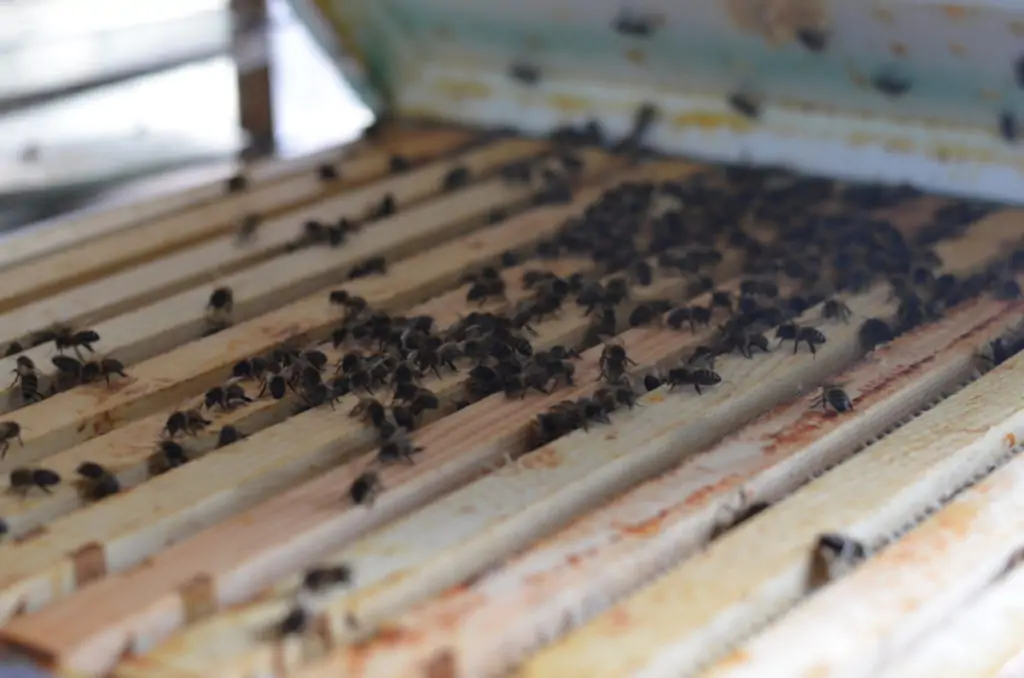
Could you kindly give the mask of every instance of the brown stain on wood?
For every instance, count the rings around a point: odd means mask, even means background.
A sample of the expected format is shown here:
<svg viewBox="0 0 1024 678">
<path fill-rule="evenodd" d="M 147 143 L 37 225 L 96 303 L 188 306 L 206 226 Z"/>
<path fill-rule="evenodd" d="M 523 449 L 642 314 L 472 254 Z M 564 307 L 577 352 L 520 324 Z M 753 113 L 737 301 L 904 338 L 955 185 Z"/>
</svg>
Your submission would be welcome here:
<svg viewBox="0 0 1024 678">
<path fill-rule="evenodd" d="M 725 491 L 740 484 L 745 477 L 738 474 L 731 474 L 713 483 L 705 486 L 687 496 L 682 505 L 686 507 L 697 507 L 705 504 L 711 499 Z"/>
<path fill-rule="evenodd" d="M 950 4 L 939 5 L 940 10 L 949 20 L 956 21 L 961 21 L 975 17 L 977 14 L 977 9 L 969 8 L 963 6 Z"/>
<path fill-rule="evenodd" d="M 753 36 L 759 37 L 771 46 L 792 42 L 798 30 L 810 28 L 817 29 L 826 29 L 829 25 L 828 4 L 823 0 L 726 0 L 725 5 L 728 18 L 738 30 Z"/>
<path fill-rule="evenodd" d="M 427 663 L 424 667 L 423 672 L 424 678 L 454 678 L 457 674 L 455 656 L 450 650 L 446 649 L 435 654 Z"/>
<path fill-rule="evenodd" d="M 75 584 L 79 587 L 100 579 L 107 574 L 107 564 L 104 544 L 93 542 L 89 542 L 68 555 L 72 562 Z"/>
<path fill-rule="evenodd" d="M 644 538 L 653 536 L 659 533 L 668 514 L 668 509 L 660 509 L 656 515 L 642 522 L 624 525 L 618 528 L 618 533 L 623 536 L 628 537 L 640 537 Z"/>
<path fill-rule="evenodd" d="M 217 599 L 214 579 L 206 573 L 197 575 L 178 588 L 178 590 L 187 623 L 193 623 L 213 615 L 217 610 Z"/>
<path fill-rule="evenodd" d="M 23 544 L 47 534 L 48 530 L 46 525 L 40 525 L 15 538 L 13 542 L 17 544 Z"/>
</svg>

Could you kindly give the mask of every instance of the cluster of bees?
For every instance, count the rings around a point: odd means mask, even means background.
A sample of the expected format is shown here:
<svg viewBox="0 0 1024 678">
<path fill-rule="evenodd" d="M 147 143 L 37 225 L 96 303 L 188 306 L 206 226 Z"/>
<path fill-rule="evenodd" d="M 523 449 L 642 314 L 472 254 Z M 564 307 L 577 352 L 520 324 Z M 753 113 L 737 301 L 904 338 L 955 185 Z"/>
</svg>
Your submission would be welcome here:
<svg viewBox="0 0 1024 678">
<path fill-rule="evenodd" d="M 10 388 L 18 388 L 23 401 L 27 403 L 38 402 L 49 396 L 74 387 L 104 380 L 109 387 L 112 377 L 128 377 L 124 366 L 120 361 L 107 357 L 89 360 L 83 356 L 82 349 L 95 354 L 94 344 L 100 341 L 100 335 L 92 329 L 77 330 L 67 325 L 56 325 L 34 335 L 30 342 L 31 347 L 52 342 L 59 353 L 51 359 L 57 371 L 45 394 L 40 387 L 42 375 L 32 359 L 24 355 L 17 355 L 13 372 L 15 376 Z M 57 472 L 43 468 L 17 467 L 9 473 L 9 484 L 11 491 L 23 496 L 31 489 L 38 488 L 48 493 L 63 480 Z M 116 477 L 101 466 L 92 462 L 84 462 L 76 469 L 84 484 L 84 494 L 90 498 L 101 498 L 119 491 L 120 487 Z M 0 459 L 5 458 L 14 439 L 23 446 L 21 425 L 15 421 L 0 422 Z M 69 350 L 75 353 L 75 358 L 64 353 Z M 13 344 L 11 348 L 22 348 Z"/>
<path fill-rule="evenodd" d="M 42 376 L 34 361 L 26 355 L 17 355 L 14 380 L 9 388 L 17 388 L 22 401 L 27 404 L 37 402 L 55 394 L 80 385 L 93 383 L 103 379 L 109 387 L 112 377 L 128 377 L 123 362 L 109 357 L 86 359 L 81 352 L 83 348 L 90 353 L 96 353 L 92 345 L 100 341 L 100 335 L 92 329 L 77 330 L 68 325 L 58 324 L 34 335 L 30 341 L 30 347 L 52 342 L 59 353 L 51 359 L 57 373 L 46 390 L 41 388 Z M 16 355 L 25 347 L 13 343 L 7 352 L 11 355 Z M 75 356 L 65 355 L 68 350 L 74 351 Z M 10 349 L 20 349 L 12 354 Z"/>
</svg>

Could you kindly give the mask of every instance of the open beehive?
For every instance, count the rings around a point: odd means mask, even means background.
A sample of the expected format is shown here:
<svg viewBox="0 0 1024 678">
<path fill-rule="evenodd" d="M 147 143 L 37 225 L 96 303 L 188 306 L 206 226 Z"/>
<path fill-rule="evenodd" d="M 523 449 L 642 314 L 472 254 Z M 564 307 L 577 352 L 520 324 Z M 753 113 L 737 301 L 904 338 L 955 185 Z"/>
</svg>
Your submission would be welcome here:
<svg viewBox="0 0 1024 678">
<path fill-rule="evenodd" d="M 1024 586 L 1019 570 L 1024 468 L 1013 455 L 1023 434 L 1019 285 L 1024 218 L 1015 210 L 899 189 L 842 184 L 771 170 L 741 170 L 638 157 L 628 142 L 619 151 L 442 128 L 386 128 L 373 140 L 162 201 L 84 217 L 7 248 L 0 274 L 0 370 L 22 376 L 3 396 L 8 447 L 0 469 L 25 484 L 0 495 L 0 640 L 60 675 L 144 677 L 527 676 L 998 676 L 1022 647 Z M 82 360 L 114 359 L 125 369 L 80 385 L 53 363 L 80 351 Z M 99 335 L 91 347 L 58 348 L 38 335 L 57 321 Z M 262 379 L 231 375 L 257 355 L 265 358 Z M 246 398 L 218 405 L 215 387 L 239 385 Z M 392 400 L 401 383 L 418 384 L 413 403 Z M 386 418 L 373 422 L 371 396 L 385 405 Z M 172 414 L 195 409 L 182 432 Z M 406 383 L 400 360 L 423 374 Z M 361 401 L 368 418 L 349 415 Z"/>
</svg>

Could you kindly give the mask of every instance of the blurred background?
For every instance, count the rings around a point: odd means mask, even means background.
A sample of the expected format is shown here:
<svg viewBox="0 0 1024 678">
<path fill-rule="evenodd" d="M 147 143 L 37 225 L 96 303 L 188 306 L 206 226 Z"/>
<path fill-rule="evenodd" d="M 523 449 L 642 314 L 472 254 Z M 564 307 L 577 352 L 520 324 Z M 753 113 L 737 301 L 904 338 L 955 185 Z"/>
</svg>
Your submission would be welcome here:
<svg viewBox="0 0 1024 678">
<path fill-rule="evenodd" d="M 223 176 L 239 158 L 291 157 L 353 140 L 374 118 L 335 68 L 339 55 L 315 35 L 315 27 L 300 21 L 305 0 L 177 0 L 173 2 L 125 0 L 0 0 L 0 229 L 7 231 L 76 209 L 153 194 Z"/>
</svg>

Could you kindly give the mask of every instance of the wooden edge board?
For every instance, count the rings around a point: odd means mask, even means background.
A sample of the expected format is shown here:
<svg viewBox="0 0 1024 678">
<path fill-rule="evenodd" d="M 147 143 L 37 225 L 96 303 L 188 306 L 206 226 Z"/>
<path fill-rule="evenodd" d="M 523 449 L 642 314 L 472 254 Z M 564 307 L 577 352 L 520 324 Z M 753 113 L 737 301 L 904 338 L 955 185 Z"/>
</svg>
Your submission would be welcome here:
<svg viewBox="0 0 1024 678">
<path fill-rule="evenodd" d="M 251 213 L 262 214 L 295 205 L 297 187 L 294 181 L 283 181 L 243 194 L 236 194 L 192 212 L 175 214 L 94 239 L 77 246 L 0 270 L 0 311 L 4 311 L 141 262 L 167 252 L 233 230 L 244 216 Z M 464 132 L 446 131 L 402 141 L 401 151 L 414 160 L 433 158 L 462 146 L 470 137 Z M 380 153 L 350 160 L 340 170 L 350 178 L 329 186 L 332 191 L 344 190 L 354 183 L 383 176 L 388 172 L 390 153 Z M 309 199 L 320 197 L 322 186 L 314 176 L 297 180 L 315 187 L 315 193 L 306 188 Z"/>
<path fill-rule="evenodd" d="M 203 181 L 181 189 L 161 192 L 110 205 L 100 205 L 30 225 L 25 231 L 8 235 L 4 240 L 4 247 L 0 252 L 0 269 L 27 260 L 152 220 L 197 207 L 224 197 L 226 182 L 233 176 L 242 175 L 247 178 L 250 188 L 288 179 L 303 174 L 314 172 L 321 165 L 348 161 L 374 151 L 373 146 L 364 138 L 350 143 L 322 150 L 312 154 L 286 159 L 273 159 L 238 165 L 235 172 L 225 174 L 216 181 Z M 397 128 L 390 138 L 392 143 L 404 133 Z"/>
<path fill-rule="evenodd" d="M 397 207 L 402 208 L 441 192 L 443 178 L 451 168 L 452 160 L 433 163 L 283 214 L 261 225 L 257 239 L 251 244 L 241 245 L 233 234 L 220 236 L 127 270 L 116 273 L 0 314 L 0 346 L 15 342 L 25 344 L 33 334 L 57 322 L 89 325 L 155 303 L 161 299 L 198 285 L 209 285 L 229 274 L 277 255 L 284 255 L 286 244 L 301 234 L 304 222 L 318 218 L 333 223 L 342 215 L 360 222 L 372 206 L 390 193 Z M 457 155 L 457 162 L 467 167 L 475 177 L 492 175 L 507 163 L 537 154 L 545 147 L 541 142 L 508 139 Z M 372 226 L 390 224 L 393 219 L 383 219 Z"/>
<path fill-rule="evenodd" d="M 366 290 L 368 299 L 391 287 L 404 272 L 406 287 L 418 302 L 452 285 L 464 252 L 488 251 L 495 243 L 508 242 L 506 250 L 555 230 L 558 225 L 535 216 L 546 212 L 528 212 L 528 227 L 518 220 L 470 233 L 493 205 L 522 203 L 532 194 L 531 189 L 494 179 L 402 214 L 360 234 L 341 252 L 318 248 L 296 252 L 288 258 L 277 258 L 225 280 L 236 290 L 236 308 L 245 303 L 260 304 L 266 313 L 132 366 L 130 377 L 108 387 L 103 383 L 75 388 L 18 410 L 16 419 L 21 427 L 22 446 L 0 463 L 0 471 L 42 458 L 207 389 L 228 375 L 233 364 L 242 358 L 265 352 L 286 341 L 323 340 L 338 320 L 338 313 L 330 308 L 324 287 L 344 281 L 348 268 L 375 254 L 406 257 L 433 245 L 433 249 L 395 265 L 390 275 L 361 279 L 366 285 L 346 287 Z M 605 155 L 595 155 L 587 160 L 586 176 L 593 176 L 614 162 Z M 441 256 L 454 260 L 431 271 L 420 263 L 436 264 Z M 253 287 L 263 292 L 252 295 Z"/>
<path fill-rule="evenodd" d="M 785 611 L 805 594 L 810 548 L 819 533 L 838 532 L 868 541 L 898 527 L 903 520 L 923 509 L 1005 452 L 1002 436 L 1010 431 L 1019 437 L 1011 405 L 986 395 L 1024 356 L 1017 356 L 975 382 L 758 516 L 713 542 L 706 550 L 529 660 L 518 675 L 534 677 L 588 675 L 593 678 L 643 670 L 645 676 L 689 675 L 707 662 L 713 661 L 758 624 Z M 977 257 L 978 244 L 962 248 L 968 261 Z M 991 224 L 980 230 L 994 236 Z M 971 242 L 979 235 L 972 230 Z"/>
<path fill-rule="evenodd" d="M 67 479 L 74 478 L 76 470 L 82 462 L 89 461 L 100 464 L 117 477 L 122 490 L 136 487 L 152 476 L 150 462 L 154 451 L 153 442 L 159 439 L 169 413 L 163 412 L 139 419 L 46 458 L 45 466 Z M 29 497 L 0 494 L 0 514 L 8 527 L 7 537 L 19 544 L 34 535 L 48 522 L 89 503 L 72 481 L 53 488 L 51 492 Z M 211 423 L 204 431 L 183 442 L 190 459 L 215 450 L 220 427 L 232 425 L 245 435 L 281 422 L 293 414 L 300 399 L 290 394 L 280 400 L 263 398 L 228 411 L 217 409 L 203 412 Z M 410 308 L 409 315 L 432 315 L 440 326 L 455 323 L 464 307 L 468 284 Z M 526 270 L 540 268 L 562 276 L 587 269 L 589 261 L 564 259 L 554 262 L 533 263 L 502 271 L 510 283 Z M 327 343 L 318 347 L 334 362 L 345 352 Z M 528 292 L 509 283 L 507 295 L 510 304 L 521 298 Z M 390 298 L 375 302 L 375 308 L 388 311 L 401 310 Z M 201 404 L 203 396 L 197 396 L 195 406 Z M 492 310 L 492 306 L 481 306 L 482 311 Z M 6 549 L 0 544 L 0 559 Z"/>
<path fill-rule="evenodd" d="M 1021 675 L 1020 655 L 1024 647 L 1024 570 L 1018 566 L 1009 570 L 1003 579 L 990 583 L 973 601 L 965 603 L 959 610 L 885 665 L 876 675 L 880 678 L 932 678 L 943 675 L 959 676 L 965 678 L 1010 678 Z M 1019 459 L 1012 462 L 1019 466 Z"/>
<path fill-rule="evenodd" d="M 430 251 L 410 262 L 412 270 L 426 272 L 454 283 L 461 272 L 491 261 L 510 248 L 515 249 L 556 231 L 564 219 L 584 208 L 600 196 L 602 189 L 598 187 L 582 192 L 572 205 L 540 208 L 524 219 L 517 219 L 487 231 L 489 237 L 476 240 L 478 246 Z M 55 556 L 42 545 L 54 543 L 57 524 L 51 524 L 46 532 L 23 545 L 18 551 L 18 557 L 7 559 L 12 567 L 32 560 L 35 564 L 25 569 L 7 570 L 8 563 L 0 563 L 0 579 L 5 587 L 11 586 L 0 604 L 4 620 L 25 604 L 31 609 L 74 588 L 73 577 L 70 589 L 64 585 L 65 575 L 36 577 Z M 147 507 L 155 500 L 134 492 L 110 498 L 68 518 L 72 521 L 68 534 L 75 539 L 57 547 L 57 555 L 76 551 L 83 535 L 102 541 L 102 525 L 113 540 L 124 520 L 131 527 L 141 511 L 128 505 L 138 502 Z M 161 504 L 161 511 L 176 511 L 180 509 L 203 509 L 200 498 L 208 491 L 204 486 L 214 480 L 234 476 L 234 472 L 217 471 L 225 464 L 204 458 L 154 480 L 146 486 L 145 494 L 160 495 L 152 488 L 167 486 L 172 492 L 176 486 L 200 492 L 189 500 L 176 491 L 178 501 Z M 363 294 L 372 304 L 389 298 L 395 304 L 426 287 L 421 280 L 411 280 L 411 286 L 398 288 L 371 280 L 361 280 L 351 286 L 353 293 Z M 288 427 L 302 433 L 337 425 L 335 414 L 313 411 L 292 419 Z M 279 459 L 280 443 L 274 442 L 267 454 L 269 462 L 284 462 L 293 474 L 307 465 L 302 462 L 334 457 L 329 452 L 319 451 L 306 459 L 295 453 L 296 459 Z M 546 323 L 553 328 L 551 336 L 564 337 L 567 328 L 578 332 L 579 322 L 553 320 Z M 240 464 L 240 471 L 258 474 L 256 460 L 240 457 L 227 465 Z M 365 439 L 363 428 L 348 420 L 341 429 Z M 239 480 L 223 486 L 233 497 L 244 484 Z M 273 441 L 282 430 L 280 426 L 261 432 Z M 455 379 L 447 379 L 449 391 L 461 382 Z M 83 526 L 89 526 L 87 533 L 73 527 L 76 520 Z M 108 551 L 108 565 L 118 560 Z M 158 522 L 150 505 L 148 515 Z M 199 485 L 188 479 L 194 473 Z M 220 452 L 219 456 L 231 451 L 230 446 Z M 328 422 L 309 426 L 310 421 Z M 609 187 L 622 180 L 608 181 Z M 677 172 L 686 172 L 676 164 Z M 31 556 L 34 551 L 38 554 L 38 560 Z M 201 471 L 208 464 L 210 471 Z M 194 514 L 189 520 L 198 520 Z"/>
<path fill-rule="evenodd" d="M 975 348 L 1011 325 L 1000 317 L 1010 306 L 1004 302 L 981 300 L 959 309 L 935 325 L 910 333 L 879 349 L 835 379 L 843 385 L 858 409 L 842 417 L 819 414 L 805 395 L 767 413 L 744 428 L 662 476 L 641 485 L 550 538 L 541 541 L 480 580 L 453 589 L 386 622 L 379 637 L 355 647 L 337 649 L 318 671 L 332 668 L 349 676 L 411 676 L 423 674 L 435 656 L 451 656 L 456 675 L 481 676 L 501 674 L 544 641 L 564 632 L 567 617 L 577 625 L 673 563 L 701 548 L 718 526 L 755 501 L 777 501 L 808 477 L 847 456 L 862 442 L 880 434 L 928 404 L 934 395 L 962 382 L 974 369 Z M 264 658 L 281 661 L 269 650 Z M 766 478 L 773 475 L 785 479 L 780 483 Z M 357 583 L 363 568 L 355 567 Z"/>
<path fill-rule="evenodd" d="M 779 350 L 753 361 L 737 356 L 721 358 L 716 367 L 724 382 L 700 397 L 691 390 L 661 388 L 642 397 L 636 410 L 622 410 L 612 415 L 613 427 L 597 425 L 565 436 L 365 537 L 326 558 L 329 563 L 345 563 L 353 568 L 356 588 L 322 600 L 313 599 L 310 607 L 325 616 L 324 625 L 331 641 L 353 641 L 384 625 L 383 635 L 391 636 L 386 622 L 409 607 L 484 571 L 642 480 L 659 473 L 807 385 L 816 383 L 860 355 L 856 326 L 829 328 L 827 344 L 814 356 Z M 863 313 L 884 314 L 892 309 L 878 293 L 852 299 L 851 306 Z M 367 666 L 367 646 L 363 643 L 343 651 L 351 660 L 358 653 L 361 661 L 334 663 L 335 670 L 344 664 L 346 676 L 353 666 Z M 270 647 L 258 647 L 255 651 L 274 661 L 263 669 L 297 669 L 270 651 L 276 641 L 270 641 Z M 679 350 L 689 350 L 713 336 L 714 329 L 688 336 Z M 217 675 L 233 672 L 233 661 L 209 667 Z M 357 633 L 346 625 L 349 618 L 359 621 Z M 819 307 L 804 317 L 818 320 Z M 243 656 L 247 667 L 255 662 Z M 470 669 L 465 675 L 481 675 Z M 443 533 L 434 529 L 444 523 Z"/>
<path fill-rule="evenodd" d="M 930 627 L 955 614 L 1010 568 L 1024 548 L 1024 458 L 1017 457 L 958 495 L 920 525 L 878 553 L 851 574 L 834 583 L 742 645 L 726 659 L 703 675 L 709 676 L 807 677 L 822 676 L 875 677 L 890 658 L 902 651 Z M 982 384 L 993 389 L 1000 385 L 1015 393 L 1024 361 L 1016 373 L 1006 372 L 999 384 Z M 1018 412 L 1000 425 L 1000 430 L 1024 431 L 1024 412 Z M 1020 450 L 1014 433 L 1008 432 L 998 443 L 1006 456 Z M 799 643 L 798 639 L 814 637 L 821 640 L 812 644 Z"/>
<path fill-rule="evenodd" d="M 258 588 L 319 555 L 479 475 L 488 466 L 523 447 L 530 421 L 557 401 L 590 393 L 597 385 L 599 346 L 585 353 L 577 368 L 578 385 L 546 396 L 516 400 L 494 395 L 414 432 L 412 440 L 429 451 L 418 465 L 381 468 L 386 490 L 370 509 L 345 502 L 345 488 L 367 467 L 364 459 L 320 470 L 316 477 L 266 500 L 148 558 L 140 568 L 108 576 L 33 614 L 13 619 L 0 633 L 0 640 L 19 642 L 36 635 L 30 628 L 40 625 L 52 628 L 44 653 L 52 656 L 56 665 L 101 673 L 110 670 L 126 649 L 142 653 L 191 619 L 180 588 L 200 576 L 209 583 L 209 611 L 243 601 Z M 252 476 L 262 457 L 272 456 L 279 468 L 332 449 L 335 459 L 373 448 L 375 436 L 370 430 L 352 422 L 339 422 L 332 411 L 314 410 L 257 434 L 235 447 L 245 448 L 244 469 L 209 469 L 203 478 L 207 486 L 234 478 L 233 492 L 244 482 L 242 473 Z M 641 370 L 676 360 L 682 355 L 678 331 L 632 330 L 621 336 Z M 537 338 L 538 346 L 567 342 L 567 338 L 582 333 L 588 321 L 580 309 L 572 321 L 564 317 L 549 323 L 560 330 Z M 84 605 L 92 607 L 88 629 L 69 625 L 68 610 Z M 174 471 L 180 474 L 209 460 L 225 463 L 232 451 L 230 447 Z M 179 512 L 196 510 L 195 501 L 186 498 L 180 475 L 175 507 Z M 440 395 L 461 384 L 460 374 L 441 379 L 448 387 L 427 386 Z M 131 547 L 108 542 L 96 549 L 114 555 Z M 49 619 L 61 619 L 63 640 L 55 636 Z M 102 618 L 94 604 L 97 598 L 106 600 Z M 327 421 L 316 426 L 307 415 L 318 415 Z M 281 459 L 280 449 L 289 449 L 289 459 Z M 120 591 L 115 601 L 108 593 L 115 588 Z M 280 542 L 267 535 L 281 534 Z M 170 474 L 152 480 L 158 484 Z M 132 493 L 115 499 L 129 500 Z"/>
</svg>

